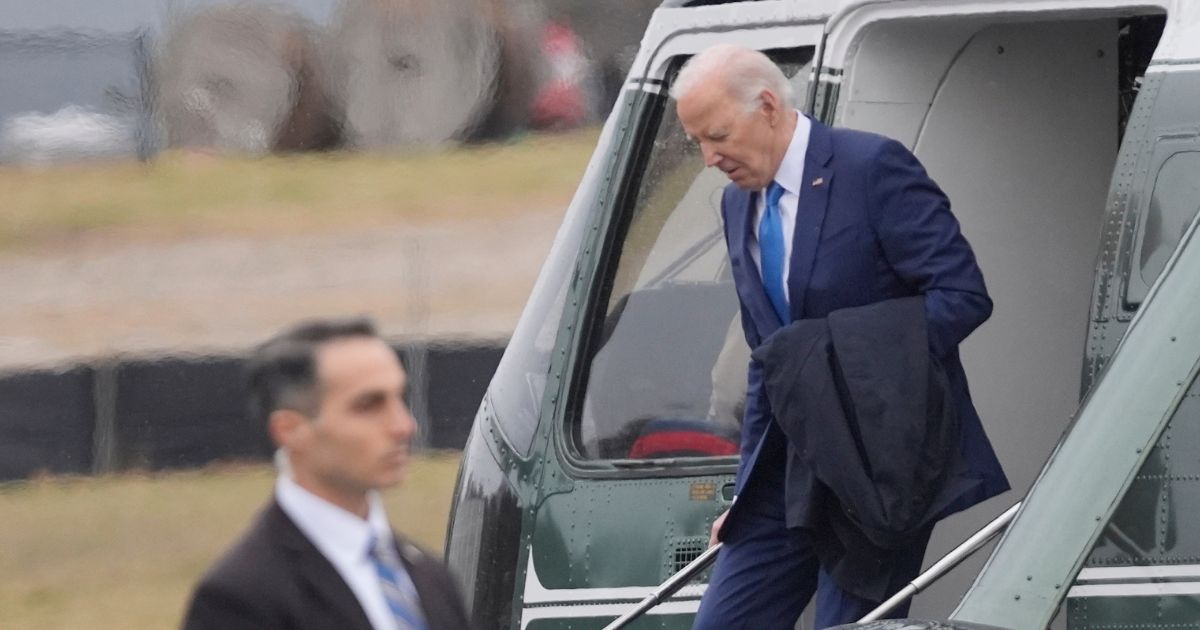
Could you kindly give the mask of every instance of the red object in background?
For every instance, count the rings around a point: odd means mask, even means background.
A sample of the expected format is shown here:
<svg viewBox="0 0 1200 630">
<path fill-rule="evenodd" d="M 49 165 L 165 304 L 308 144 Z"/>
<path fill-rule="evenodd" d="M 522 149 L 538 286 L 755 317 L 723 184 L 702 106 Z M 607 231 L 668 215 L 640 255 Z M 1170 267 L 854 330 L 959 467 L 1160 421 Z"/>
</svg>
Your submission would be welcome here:
<svg viewBox="0 0 1200 630">
<path fill-rule="evenodd" d="M 680 456 L 703 457 L 730 456 L 737 455 L 739 451 L 738 444 L 725 437 L 697 432 L 678 431 L 658 433 L 638 439 L 631 448 L 629 458 L 635 459 Z"/>
<path fill-rule="evenodd" d="M 739 445 L 740 435 L 737 428 L 718 425 L 708 421 L 675 419 L 651 419 L 641 428 L 638 437 L 631 446 L 628 457 L 634 459 L 677 457 L 712 457 L 737 455 L 740 449 Z"/>
<path fill-rule="evenodd" d="M 584 54 L 578 37 L 570 27 L 558 22 L 549 22 L 543 32 L 541 47 L 549 67 L 549 79 L 542 85 L 531 106 L 531 125 L 540 129 L 564 129 L 580 126 L 588 119 L 587 90 L 588 61 Z"/>
</svg>

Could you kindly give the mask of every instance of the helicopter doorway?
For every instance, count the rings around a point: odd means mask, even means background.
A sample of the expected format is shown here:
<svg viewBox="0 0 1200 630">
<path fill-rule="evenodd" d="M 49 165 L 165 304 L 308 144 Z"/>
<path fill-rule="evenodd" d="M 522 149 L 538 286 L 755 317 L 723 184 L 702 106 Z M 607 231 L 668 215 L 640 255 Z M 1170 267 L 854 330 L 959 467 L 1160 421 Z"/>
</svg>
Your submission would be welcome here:
<svg viewBox="0 0 1200 630">
<path fill-rule="evenodd" d="M 847 58 L 834 123 L 893 136 L 910 146 L 951 199 L 953 209 L 975 251 L 995 305 L 993 317 L 963 344 L 962 356 L 978 411 L 1015 490 L 938 526 L 925 559 L 934 561 L 1027 490 L 1077 408 L 1096 261 L 1107 195 L 1135 86 L 1161 31 L 1161 19 L 1132 47 L 1128 46 L 1129 20 L 1113 17 L 1065 20 L 1019 21 L 994 16 L 892 21 L 865 28 L 853 57 Z M 979 553 L 916 600 L 912 616 L 936 617 L 951 609 L 987 555 Z M 1129 62 L 1133 50 L 1145 60 Z"/>
</svg>

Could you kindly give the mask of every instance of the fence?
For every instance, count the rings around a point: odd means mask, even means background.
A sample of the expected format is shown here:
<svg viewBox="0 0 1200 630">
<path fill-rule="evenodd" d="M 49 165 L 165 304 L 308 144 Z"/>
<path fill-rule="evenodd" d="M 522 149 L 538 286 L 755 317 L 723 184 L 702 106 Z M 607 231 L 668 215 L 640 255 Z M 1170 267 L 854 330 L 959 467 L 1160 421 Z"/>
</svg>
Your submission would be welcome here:
<svg viewBox="0 0 1200 630">
<path fill-rule="evenodd" d="M 196 467 L 222 460 L 267 460 L 272 450 L 264 428 L 246 417 L 247 402 L 242 376 L 243 358 L 235 356 L 174 356 L 161 358 L 113 358 L 56 370 L 34 370 L 0 375 L 0 481 L 22 479 L 38 474 L 94 474 L 133 469 L 155 470 Z M 464 445 L 476 410 L 502 354 L 503 343 L 414 343 L 394 346 L 409 371 L 409 403 L 421 427 L 418 448 L 457 449 Z"/>
</svg>

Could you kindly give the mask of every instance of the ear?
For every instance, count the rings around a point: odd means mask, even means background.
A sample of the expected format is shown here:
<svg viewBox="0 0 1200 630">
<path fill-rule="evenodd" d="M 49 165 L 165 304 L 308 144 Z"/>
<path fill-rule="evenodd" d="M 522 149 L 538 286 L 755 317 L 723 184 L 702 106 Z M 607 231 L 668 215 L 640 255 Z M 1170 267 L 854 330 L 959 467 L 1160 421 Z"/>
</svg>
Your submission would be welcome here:
<svg viewBox="0 0 1200 630">
<path fill-rule="evenodd" d="M 299 441 L 308 429 L 309 420 L 304 415 L 297 411 L 289 409 L 277 409 L 271 413 L 268 419 L 268 432 L 276 446 L 288 449 Z"/>
<path fill-rule="evenodd" d="M 760 111 L 766 116 L 772 127 L 780 122 L 782 113 L 782 103 L 778 95 L 769 89 L 763 89 L 760 94 Z"/>
</svg>

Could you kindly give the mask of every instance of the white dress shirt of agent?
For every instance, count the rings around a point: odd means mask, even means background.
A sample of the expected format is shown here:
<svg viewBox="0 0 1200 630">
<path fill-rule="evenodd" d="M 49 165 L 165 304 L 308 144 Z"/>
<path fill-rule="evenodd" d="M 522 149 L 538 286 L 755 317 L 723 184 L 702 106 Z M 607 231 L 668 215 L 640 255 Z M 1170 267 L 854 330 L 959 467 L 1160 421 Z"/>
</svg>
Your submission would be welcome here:
<svg viewBox="0 0 1200 630">
<path fill-rule="evenodd" d="M 309 321 L 285 332 L 259 347 L 249 362 L 249 386 L 260 418 L 265 418 L 270 436 L 280 450 L 276 457 L 280 469 L 274 496 L 251 527 L 199 583 L 182 624 L 188 629 L 221 628 L 355 628 L 363 630 L 432 630 L 469 627 L 463 603 L 443 563 L 392 533 L 378 491 L 402 482 L 416 425 L 403 399 L 407 378 L 392 348 L 377 336 L 368 319 Z"/>
</svg>

